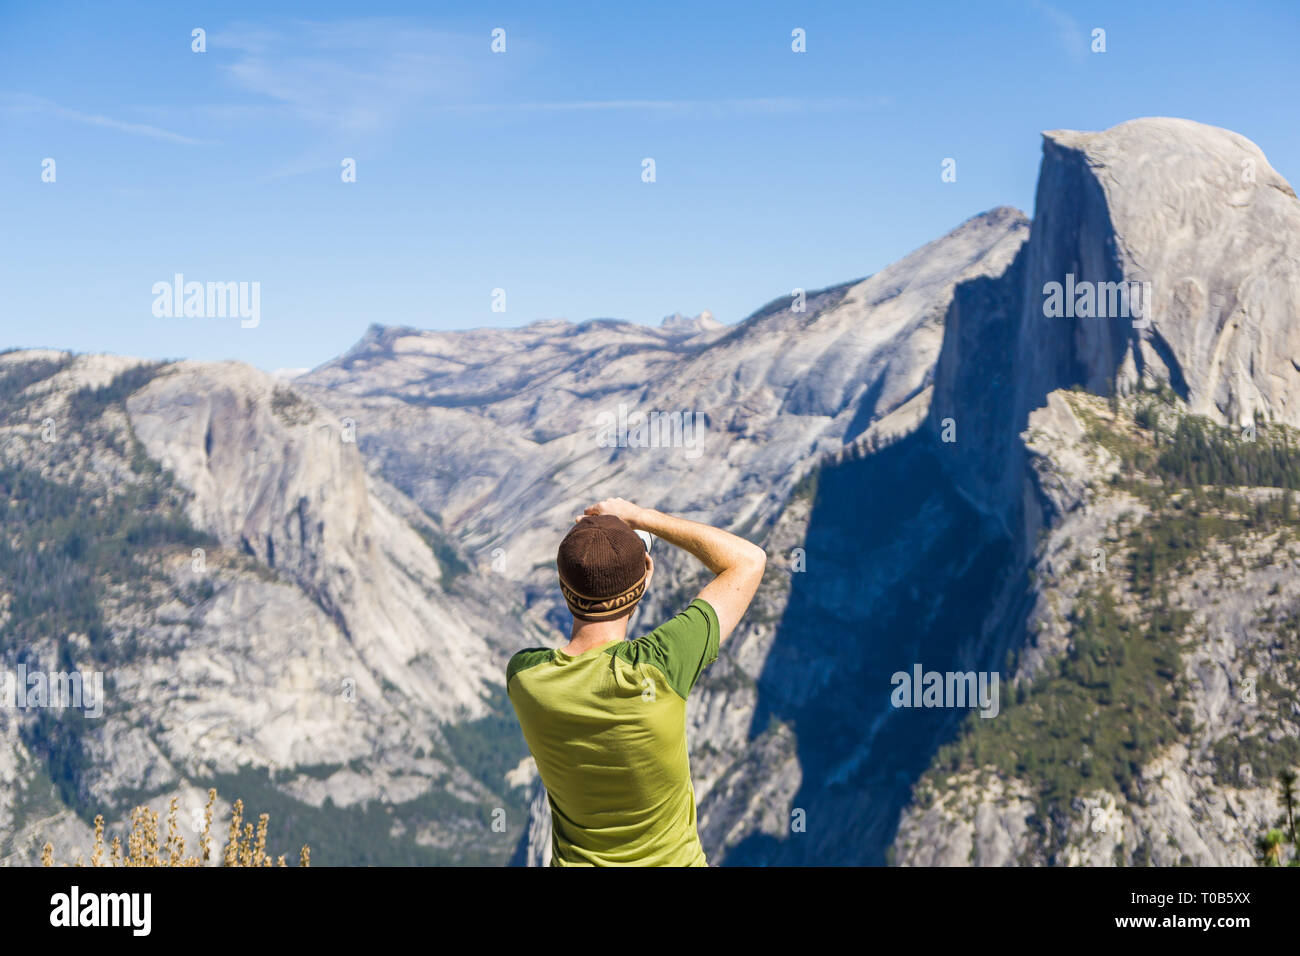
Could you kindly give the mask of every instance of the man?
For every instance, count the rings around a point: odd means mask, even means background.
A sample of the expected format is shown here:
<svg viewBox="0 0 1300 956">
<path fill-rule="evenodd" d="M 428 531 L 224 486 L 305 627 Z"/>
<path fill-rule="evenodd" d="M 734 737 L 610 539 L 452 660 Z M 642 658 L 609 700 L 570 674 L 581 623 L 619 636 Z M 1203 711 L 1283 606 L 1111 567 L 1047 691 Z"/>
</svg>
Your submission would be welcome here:
<svg viewBox="0 0 1300 956">
<path fill-rule="evenodd" d="M 586 509 L 560 544 L 557 560 L 561 589 L 573 618 L 570 641 L 561 649 L 531 648 L 515 653 L 507 668 L 507 691 L 549 797 L 552 819 L 552 865 L 708 865 L 698 836 L 685 730 L 686 699 L 704 668 L 717 659 L 720 644 L 733 631 L 752 599 L 764 571 L 766 556 L 760 548 L 728 532 L 612 498 Z M 649 584 L 655 565 L 637 531 L 646 531 L 698 558 L 715 576 L 684 611 L 646 635 L 626 641 L 628 619 Z"/>
</svg>

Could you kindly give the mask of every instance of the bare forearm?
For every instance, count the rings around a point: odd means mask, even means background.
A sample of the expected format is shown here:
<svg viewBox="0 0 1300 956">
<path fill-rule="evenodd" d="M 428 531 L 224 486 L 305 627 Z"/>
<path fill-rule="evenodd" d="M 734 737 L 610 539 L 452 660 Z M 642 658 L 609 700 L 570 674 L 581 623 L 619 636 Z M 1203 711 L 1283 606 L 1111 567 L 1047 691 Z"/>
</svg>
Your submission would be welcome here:
<svg viewBox="0 0 1300 956">
<path fill-rule="evenodd" d="M 761 548 L 738 536 L 717 528 L 647 508 L 640 508 L 631 522 L 634 528 L 650 532 L 668 543 L 686 551 L 698 559 L 715 575 L 732 568 L 765 564 L 765 555 Z"/>
<path fill-rule="evenodd" d="M 720 529 L 639 506 L 620 498 L 608 498 L 586 509 L 584 515 L 613 514 L 636 530 L 646 531 L 691 554 L 703 563 L 715 576 L 697 596 L 712 607 L 717 617 L 720 642 L 726 639 L 738 624 L 756 593 L 765 569 L 766 555 L 762 549 L 740 537 Z"/>
</svg>

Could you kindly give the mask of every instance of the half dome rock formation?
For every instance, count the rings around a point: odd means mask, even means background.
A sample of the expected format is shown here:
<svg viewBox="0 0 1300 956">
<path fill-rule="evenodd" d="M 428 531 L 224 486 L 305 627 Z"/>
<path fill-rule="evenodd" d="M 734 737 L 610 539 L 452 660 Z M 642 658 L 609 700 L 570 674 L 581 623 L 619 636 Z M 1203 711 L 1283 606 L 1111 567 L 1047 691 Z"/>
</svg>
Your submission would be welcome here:
<svg viewBox="0 0 1300 956">
<path fill-rule="evenodd" d="M 1043 175 L 1040 185 L 1042 255 L 1031 258 L 1030 281 L 1060 279 L 1059 271 L 1073 269 L 1079 278 L 1149 283 L 1154 294 L 1149 328 L 1113 327 L 1130 339 L 1117 372 L 1121 387 L 1131 387 L 1143 373 L 1170 383 L 1195 413 L 1239 426 L 1252 422 L 1257 412 L 1269 420 L 1300 425 L 1300 204 L 1292 187 L 1272 168 L 1258 146 L 1234 132 L 1184 120 L 1160 118 L 1128 121 L 1102 133 L 1046 132 Z M 1088 336 L 1077 344 L 1078 357 L 1092 376 L 1108 372 L 1115 348 L 1103 348 Z M 1080 203 L 1077 228 L 1065 212 L 1071 199 Z"/>
<path fill-rule="evenodd" d="M 1129 393 L 1142 383 L 1167 382 L 1195 414 L 1239 426 L 1262 419 L 1300 426 L 1300 207 L 1293 189 L 1270 165 L 1258 147 L 1235 132 L 1180 119 L 1150 118 L 1130 121 L 1103 132 L 1050 131 L 1043 134 L 1043 151 L 1032 230 L 1010 269 L 1000 279 L 961 288 L 947 317 L 944 350 L 937 366 L 932 428 L 951 415 L 984 452 L 964 465 L 964 487 L 980 507 L 999 512 L 1019 506 L 1023 458 L 1018 435 L 1052 389 L 1078 385 L 1098 394 Z M 1093 303 L 1089 309 L 1050 315 L 1049 298 L 1064 287 Z M 1010 393 L 1010 401 L 989 401 L 990 388 Z"/>
</svg>

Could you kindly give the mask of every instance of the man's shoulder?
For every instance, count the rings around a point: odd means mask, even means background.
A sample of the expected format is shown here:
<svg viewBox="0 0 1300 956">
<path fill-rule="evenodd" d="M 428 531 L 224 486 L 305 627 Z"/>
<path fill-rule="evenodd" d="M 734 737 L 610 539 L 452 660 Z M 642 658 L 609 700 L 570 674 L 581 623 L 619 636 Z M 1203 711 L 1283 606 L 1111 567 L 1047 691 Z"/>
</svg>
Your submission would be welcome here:
<svg viewBox="0 0 1300 956">
<path fill-rule="evenodd" d="M 665 675 L 669 683 L 682 698 L 686 698 L 705 667 L 717 659 L 719 648 L 719 631 L 716 613 L 708 602 L 697 598 L 681 612 L 649 632 L 619 647 L 620 656 L 632 664 L 643 663 L 655 666 Z"/>
<path fill-rule="evenodd" d="M 664 639 L 683 634 L 712 633 L 716 635 L 718 628 L 716 612 L 708 602 L 700 598 L 696 598 L 680 612 L 630 643 L 660 646 L 665 643 Z"/>
<path fill-rule="evenodd" d="M 531 667 L 549 660 L 553 654 L 553 649 L 542 647 L 529 647 L 516 652 L 510 659 L 507 666 L 506 675 L 507 684 L 518 673 Z"/>
</svg>

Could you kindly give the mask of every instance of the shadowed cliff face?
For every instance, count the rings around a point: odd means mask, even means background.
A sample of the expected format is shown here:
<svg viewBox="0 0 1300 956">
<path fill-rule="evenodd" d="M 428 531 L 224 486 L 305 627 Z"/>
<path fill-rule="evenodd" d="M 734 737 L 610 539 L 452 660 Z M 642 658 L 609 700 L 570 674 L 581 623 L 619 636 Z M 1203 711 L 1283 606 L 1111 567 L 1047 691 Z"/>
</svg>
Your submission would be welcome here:
<svg viewBox="0 0 1300 956">
<path fill-rule="evenodd" d="M 1035 219 L 1028 240 L 1001 274 L 974 277 L 958 285 L 947 308 L 926 428 L 868 457 L 821 470 L 806 529 L 807 573 L 793 575 L 788 602 L 758 682 L 758 701 L 749 734 L 756 739 L 774 717 L 791 725 L 803 778 L 790 803 L 820 825 L 784 838 L 752 836 L 726 852 L 727 863 L 882 863 L 911 788 L 965 714 L 951 710 L 894 709 L 889 702 L 890 676 L 919 662 L 929 671 L 996 671 L 1024 633 L 1030 552 L 1044 519 L 1020 436 L 1032 411 L 1056 388 L 1077 384 L 1108 393 L 1132 336 L 1128 318 L 1044 317 L 1041 288 L 1052 278 L 1072 274 L 1080 282 L 1113 282 L 1122 279 L 1104 195 L 1080 154 L 1047 140 Z M 843 831 L 827 831 L 828 820 L 842 821 Z"/>
<path fill-rule="evenodd" d="M 1037 525 L 1024 511 L 1027 474 L 1021 436 L 1031 411 L 1042 406 L 1050 390 L 1078 385 L 1104 395 L 1115 389 L 1117 372 L 1136 339 L 1130 316 L 1044 315 L 1045 288 L 1051 283 L 1100 286 L 1125 280 L 1117 256 L 1117 243 L 1104 193 L 1081 151 L 1064 147 L 1049 136 L 1045 136 L 1034 218 L 1029 237 L 1011 267 L 1000 276 L 975 280 L 958 287 L 945 320 L 945 338 L 935 370 L 936 389 L 927 426 L 936 437 L 948 426 L 965 452 L 944 459 L 959 490 L 980 510 L 993 516 L 1017 540 L 1026 522 Z"/>
<path fill-rule="evenodd" d="M 787 836 L 752 835 L 725 852 L 727 864 L 883 864 L 899 813 L 913 784 L 963 713 L 955 710 L 894 708 L 890 701 L 893 673 L 911 673 L 914 663 L 940 672 L 994 669 L 993 650 L 980 639 L 1012 562 L 1008 540 L 952 490 L 939 460 L 950 451 L 919 432 L 869 457 L 822 469 L 805 537 L 806 570 L 793 575 L 789 599 L 758 683 L 759 695 L 749 732 L 756 738 L 774 721 L 786 722 L 796 740 L 802 783 L 790 800 L 808 826 Z"/>
</svg>

